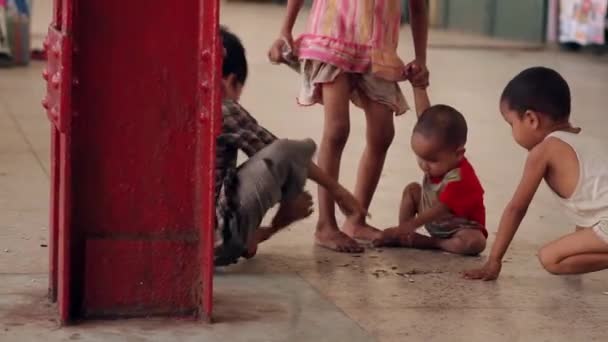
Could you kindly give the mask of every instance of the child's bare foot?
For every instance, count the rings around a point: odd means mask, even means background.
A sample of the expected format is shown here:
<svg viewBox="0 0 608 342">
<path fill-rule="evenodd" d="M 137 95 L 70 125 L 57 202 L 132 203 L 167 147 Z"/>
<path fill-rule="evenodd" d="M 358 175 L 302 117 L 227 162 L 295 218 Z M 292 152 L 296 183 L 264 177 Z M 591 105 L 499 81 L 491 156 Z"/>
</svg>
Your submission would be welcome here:
<svg viewBox="0 0 608 342">
<path fill-rule="evenodd" d="M 382 235 L 382 231 L 366 223 L 365 220 L 359 220 L 347 219 L 342 227 L 342 231 L 353 239 L 357 240 L 368 241 L 373 241 L 380 238 Z"/>
<path fill-rule="evenodd" d="M 271 228 L 258 228 L 247 247 L 247 250 L 242 255 L 243 257 L 248 259 L 252 258 L 257 254 L 258 244 L 267 240 L 282 229 L 297 221 L 305 218 L 311 215 L 313 211 L 313 202 L 312 197 L 308 192 L 304 192 L 293 200 L 281 202 L 279 209 L 273 219 Z"/>
<path fill-rule="evenodd" d="M 318 223 L 316 232 L 315 233 L 315 241 L 317 245 L 341 253 L 360 253 L 364 251 L 364 248 L 360 246 L 357 242 L 342 232 L 335 226 Z"/>
<path fill-rule="evenodd" d="M 304 192 L 293 200 L 281 202 L 280 206 L 272 222 L 273 227 L 281 228 L 286 227 L 295 222 L 309 217 L 313 212 L 313 199 L 309 192 Z"/>
<path fill-rule="evenodd" d="M 439 249 L 438 244 L 436 239 L 434 238 L 422 235 L 415 232 L 401 233 L 395 230 L 384 231 L 381 238 L 373 241 L 373 245 L 376 247 L 399 247 L 421 249 Z"/>
<path fill-rule="evenodd" d="M 439 239 L 432 237 L 427 236 L 413 232 L 409 238 L 410 247 L 418 249 L 441 249 L 439 245 Z"/>
<path fill-rule="evenodd" d="M 251 244 L 251 245 L 247 247 L 246 251 L 243 253 L 242 257 L 248 259 L 250 259 L 254 257 L 257 253 L 257 243 L 255 244 Z"/>
<path fill-rule="evenodd" d="M 376 247 L 405 247 L 407 248 L 412 247 L 411 236 L 416 233 L 406 233 L 402 232 L 397 228 L 390 228 L 383 231 L 379 237 L 373 240 L 373 245 Z"/>
<path fill-rule="evenodd" d="M 257 254 L 258 246 L 261 243 L 267 240 L 283 228 L 284 227 L 269 227 L 265 228 L 261 227 L 255 231 L 254 236 L 251 240 L 247 247 L 246 251 L 242 255 L 243 258 L 250 259 L 252 258 Z"/>
</svg>

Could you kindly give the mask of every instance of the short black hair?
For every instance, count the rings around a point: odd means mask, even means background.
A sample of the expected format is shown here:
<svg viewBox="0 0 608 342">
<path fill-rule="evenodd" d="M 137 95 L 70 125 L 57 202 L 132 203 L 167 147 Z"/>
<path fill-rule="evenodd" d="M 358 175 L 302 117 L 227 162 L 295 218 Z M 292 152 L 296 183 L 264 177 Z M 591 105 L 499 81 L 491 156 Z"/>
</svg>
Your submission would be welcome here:
<svg viewBox="0 0 608 342">
<path fill-rule="evenodd" d="M 220 30 L 220 34 L 223 46 L 223 56 L 222 77 L 225 78 L 231 74 L 235 75 L 238 82 L 244 85 L 248 75 L 248 67 L 245 49 L 240 39 L 235 34 L 231 32 L 225 27 L 221 25 Z"/>
<path fill-rule="evenodd" d="M 509 109 L 513 110 L 522 115 L 528 110 L 532 110 L 548 116 L 551 120 L 559 122 L 568 120 L 570 116 L 571 106 L 571 96 L 570 89 L 567 82 L 559 73 L 552 69 L 544 67 L 533 67 L 523 71 L 516 76 L 508 83 L 503 92 L 501 98 L 501 103 L 508 105 Z"/>
<path fill-rule="evenodd" d="M 417 123 L 414 128 L 414 132 L 429 137 L 440 139 L 442 146 L 455 149 L 465 145 L 467 140 L 468 129 L 466 121 L 463 115 L 453 107 L 441 104 L 432 106 L 425 110 L 420 116 Z"/>
</svg>

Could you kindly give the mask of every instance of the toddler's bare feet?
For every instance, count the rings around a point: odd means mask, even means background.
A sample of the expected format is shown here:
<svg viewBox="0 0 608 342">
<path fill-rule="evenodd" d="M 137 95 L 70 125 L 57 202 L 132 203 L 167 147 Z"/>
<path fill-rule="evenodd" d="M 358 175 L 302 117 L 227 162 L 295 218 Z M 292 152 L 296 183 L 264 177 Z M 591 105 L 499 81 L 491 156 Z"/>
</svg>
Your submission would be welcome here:
<svg viewBox="0 0 608 342">
<path fill-rule="evenodd" d="M 352 238 L 356 240 L 369 241 L 373 241 L 380 238 L 382 235 L 382 231 L 366 223 L 364 219 L 352 219 L 348 218 L 345 222 L 342 228 L 343 232 Z"/>
<path fill-rule="evenodd" d="M 373 245 L 376 247 L 411 247 L 411 235 L 415 233 L 401 233 L 398 229 L 394 228 L 390 228 L 381 233 L 381 236 L 373 241 Z"/>
<path fill-rule="evenodd" d="M 336 226 L 322 223 L 318 223 L 315 235 L 315 241 L 317 245 L 341 253 L 360 253 L 364 251 L 364 248 L 360 246 L 357 242 L 339 230 Z"/>
<path fill-rule="evenodd" d="M 421 249 L 438 249 L 438 244 L 437 239 L 419 234 L 415 232 L 404 232 L 400 231 L 396 228 L 392 228 L 384 231 L 381 238 L 373 241 L 373 245 L 376 247 L 399 247 Z"/>
</svg>

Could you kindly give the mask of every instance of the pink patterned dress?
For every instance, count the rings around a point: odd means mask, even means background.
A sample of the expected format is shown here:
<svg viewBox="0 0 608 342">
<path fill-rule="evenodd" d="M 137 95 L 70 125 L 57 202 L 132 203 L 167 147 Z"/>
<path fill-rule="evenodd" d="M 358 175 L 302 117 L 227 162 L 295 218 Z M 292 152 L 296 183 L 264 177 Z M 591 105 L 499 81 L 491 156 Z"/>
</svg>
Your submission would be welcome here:
<svg viewBox="0 0 608 342">
<path fill-rule="evenodd" d="M 404 64 L 397 54 L 401 16 L 401 0 L 314 0 L 308 21 L 307 31 L 296 40 L 294 50 L 301 62 L 301 68 L 304 83 L 298 100 L 303 106 L 322 102 L 321 84 L 331 82 L 342 73 L 349 73 L 352 84 L 353 93 L 351 98 L 355 104 L 361 106 L 361 92 L 372 100 L 386 104 L 397 114 L 403 113 L 409 108 L 396 81 L 403 81 Z"/>
</svg>

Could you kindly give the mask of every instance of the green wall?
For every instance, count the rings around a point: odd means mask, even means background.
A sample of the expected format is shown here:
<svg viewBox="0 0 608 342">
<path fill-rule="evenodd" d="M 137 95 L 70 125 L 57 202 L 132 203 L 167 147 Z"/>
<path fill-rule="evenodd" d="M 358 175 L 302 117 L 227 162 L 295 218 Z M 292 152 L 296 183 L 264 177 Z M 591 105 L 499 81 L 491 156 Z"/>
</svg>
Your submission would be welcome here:
<svg viewBox="0 0 608 342">
<path fill-rule="evenodd" d="M 477 33 L 496 37 L 534 42 L 541 42 L 545 40 L 547 0 L 437 0 L 437 8 L 441 12 L 439 23 L 439 27 Z"/>
<path fill-rule="evenodd" d="M 538 42 L 542 42 L 545 38 L 547 1 L 541 0 L 496 0 L 496 15 L 493 27 L 493 35 L 499 37 L 512 39 Z"/>
<path fill-rule="evenodd" d="M 447 27 L 450 28 L 464 31 L 485 34 L 491 33 L 491 24 L 494 12 L 493 10 L 494 0 L 447 0 Z"/>
</svg>

